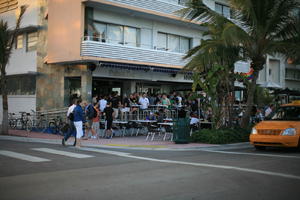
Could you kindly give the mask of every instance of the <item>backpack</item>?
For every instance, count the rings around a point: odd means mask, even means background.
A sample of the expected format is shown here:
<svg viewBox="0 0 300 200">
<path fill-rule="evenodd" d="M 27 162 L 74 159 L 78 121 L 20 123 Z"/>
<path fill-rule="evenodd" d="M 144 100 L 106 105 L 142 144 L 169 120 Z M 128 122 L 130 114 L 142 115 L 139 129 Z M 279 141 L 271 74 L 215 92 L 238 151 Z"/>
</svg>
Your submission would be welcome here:
<svg viewBox="0 0 300 200">
<path fill-rule="evenodd" d="M 69 120 L 74 121 L 74 111 L 70 113 L 68 117 Z"/>
<path fill-rule="evenodd" d="M 87 115 L 88 119 L 92 119 L 96 117 L 97 117 L 97 112 L 95 108 L 90 104 L 89 104 L 87 108 Z"/>
</svg>

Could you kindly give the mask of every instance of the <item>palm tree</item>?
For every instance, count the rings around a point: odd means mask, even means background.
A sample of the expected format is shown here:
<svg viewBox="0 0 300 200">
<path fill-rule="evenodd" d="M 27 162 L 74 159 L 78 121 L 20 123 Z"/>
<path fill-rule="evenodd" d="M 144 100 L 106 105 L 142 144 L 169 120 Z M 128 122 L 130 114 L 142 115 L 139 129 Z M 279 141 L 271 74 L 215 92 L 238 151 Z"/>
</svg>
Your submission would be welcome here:
<svg viewBox="0 0 300 200">
<path fill-rule="evenodd" d="M 202 40 L 200 45 L 190 50 L 184 58 L 190 58 L 189 62 L 185 67 L 185 69 L 192 71 L 196 74 L 194 78 L 193 88 L 197 88 L 198 84 L 206 93 L 209 98 L 205 98 L 205 101 L 212 110 L 214 116 L 213 121 L 214 128 L 220 128 L 225 122 L 221 119 L 226 119 L 226 121 L 232 122 L 232 107 L 233 109 L 232 93 L 234 89 L 234 82 L 235 78 L 234 73 L 234 63 L 242 58 L 239 55 L 240 47 L 231 47 L 227 46 L 222 36 L 223 29 L 226 27 L 228 22 L 222 18 L 218 18 L 214 24 L 205 24 L 208 29 L 203 35 L 211 37 L 206 40 Z M 225 109 L 223 106 L 226 105 Z"/>
<path fill-rule="evenodd" d="M 253 78 L 247 85 L 247 108 L 242 120 L 241 127 L 248 127 L 250 115 L 253 104 L 255 89 L 259 71 L 263 69 L 266 62 L 266 58 L 268 54 L 282 53 L 283 55 L 287 55 L 286 49 L 293 45 L 291 41 L 300 33 L 297 31 L 295 10 L 300 8 L 299 3 L 295 0 L 228 0 L 229 4 L 232 9 L 233 19 L 228 19 L 207 7 L 202 0 L 190 0 L 187 4 L 187 8 L 185 8 L 180 11 L 184 16 L 188 16 L 190 20 L 204 20 L 210 23 L 216 23 L 220 17 L 227 21 L 227 23 L 223 30 L 222 35 L 227 46 L 236 47 L 240 47 L 245 60 L 249 60 L 253 69 Z"/>
<path fill-rule="evenodd" d="M 0 64 L 1 78 L 0 76 L 1 87 L 3 112 L 3 116 L 1 134 L 6 135 L 8 134 L 8 106 L 7 87 L 6 68 L 7 64 L 8 64 L 12 49 L 15 39 L 18 33 L 22 18 L 27 8 L 27 6 L 21 6 L 19 15 L 17 19 L 15 28 L 13 30 L 9 30 L 8 28 L 8 24 L 2 20 L 0 22 Z"/>
</svg>

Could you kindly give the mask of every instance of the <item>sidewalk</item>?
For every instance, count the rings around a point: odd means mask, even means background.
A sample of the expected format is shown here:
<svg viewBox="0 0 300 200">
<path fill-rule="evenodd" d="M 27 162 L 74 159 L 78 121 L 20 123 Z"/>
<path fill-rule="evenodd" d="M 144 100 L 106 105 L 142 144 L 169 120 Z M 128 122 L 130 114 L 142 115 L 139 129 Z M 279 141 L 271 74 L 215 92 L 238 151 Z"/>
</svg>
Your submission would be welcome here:
<svg viewBox="0 0 300 200">
<path fill-rule="evenodd" d="M 146 136 L 129 136 L 125 137 L 114 137 L 111 139 L 103 139 L 105 138 L 82 140 L 82 146 L 111 148 L 140 149 L 157 149 L 155 150 L 164 149 L 190 149 L 202 147 L 207 147 L 218 146 L 220 145 L 204 144 L 199 143 L 179 144 L 175 144 L 174 142 L 168 141 L 157 140 L 151 141 L 146 141 Z M 63 137 L 58 135 L 45 133 L 35 132 L 29 132 L 21 130 L 9 130 L 9 136 L 18 136 L 24 138 L 28 138 L 44 140 L 51 141 L 51 143 L 61 144 L 61 141 Z M 72 145 L 74 141 L 73 137 L 67 141 L 66 145 Z"/>
</svg>

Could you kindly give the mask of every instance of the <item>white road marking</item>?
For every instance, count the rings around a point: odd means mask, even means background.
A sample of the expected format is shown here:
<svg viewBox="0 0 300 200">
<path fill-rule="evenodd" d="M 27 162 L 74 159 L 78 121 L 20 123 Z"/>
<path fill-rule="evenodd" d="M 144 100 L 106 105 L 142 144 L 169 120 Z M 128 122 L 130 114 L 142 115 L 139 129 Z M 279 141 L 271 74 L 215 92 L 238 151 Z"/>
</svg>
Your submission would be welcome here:
<svg viewBox="0 0 300 200">
<path fill-rule="evenodd" d="M 93 148 L 83 147 L 79 149 L 81 150 L 93 152 L 100 153 L 115 155 L 119 156 L 128 155 L 132 155 L 129 153 L 114 151 L 99 149 Z"/>
<path fill-rule="evenodd" d="M 247 172 L 261 174 L 286 178 L 295 179 L 300 180 L 300 176 L 289 174 L 273 172 L 262 170 L 258 170 L 254 169 L 237 167 L 233 166 L 225 165 L 219 165 L 204 163 L 199 163 L 180 161 L 170 160 L 166 160 L 151 158 L 148 157 L 134 156 L 129 153 L 114 151 L 109 151 L 92 148 L 81 148 L 81 150 L 87 151 L 91 151 L 101 153 L 109 154 L 118 156 L 142 160 L 146 160 L 148 161 L 165 163 L 174 164 L 186 165 L 200 167 L 206 167 L 222 169 L 233 170 Z"/>
<path fill-rule="evenodd" d="M 281 155 L 271 154 L 255 153 L 238 152 L 225 151 L 211 150 L 200 150 L 202 151 L 214 153 L 230 154 L 243 155 L 249 155 L 258 156 L 271 157 L 288 158 L 293 158 L 300 159 L 300 156 L 295 156 Z"/>
<path fill-rule="evenodd" d="M 1 155 L 14 158 L 27 161 L 34 162 L 41 162 L 52 161 L 48 159 L 47 159 L 34 156 L 32 156 L 25 154 L 14 152 L 12 151 L 0 150 L 0 155 Z"/>
<path fill-rule="evenodd" d="M 87 158 L 94 157 L 94 156 L 83 154 L 74 153 L 70 152 L 57 150 L 48 148 L 33 148 L 32 150 L 44 152 L 52 154 L 62 155 L 64 156 L 76 158 Z"/>
</svg>

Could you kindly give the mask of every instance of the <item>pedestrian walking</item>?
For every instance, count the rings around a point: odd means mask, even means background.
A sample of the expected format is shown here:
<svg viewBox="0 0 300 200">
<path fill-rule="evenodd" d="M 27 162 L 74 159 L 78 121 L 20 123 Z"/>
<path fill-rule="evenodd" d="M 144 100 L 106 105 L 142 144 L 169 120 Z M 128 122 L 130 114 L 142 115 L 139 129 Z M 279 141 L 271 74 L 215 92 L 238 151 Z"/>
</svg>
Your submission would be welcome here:
<svg viewBox="0 0 300 200">
<path fill-rule="evenodd" d="M 73 113 L 75 106 L 76 108 L 76 103 L 77 99 L 74 99 L 73 102 L 73 104 L 68 108 L 67 115 L 69 127 L 67 132 L 62 140 L 62 145 L 65 146 L 65 142 L 70 138 L 73 132 L 77 133 L 76 132 L 76 129 L 74 123 L 74 111 Z M 77 145 L 76 144 L 76 136 L 75 139 L 73 146 Z"/>
<path fill-rule="evenodd" d="M 86 121 L 84 116 L 84 112 L 81 106 L 81 102 L 83 102 L 79 99 L 78 101 L 77 99 L 76 107 L 75 107 L 73 112 L 74 114 L 74 123 L 76 130 L 76 147 L 81 147 L 81 138 L 83 135 L 83 123 L 87 122 Z"/>
</svg>

